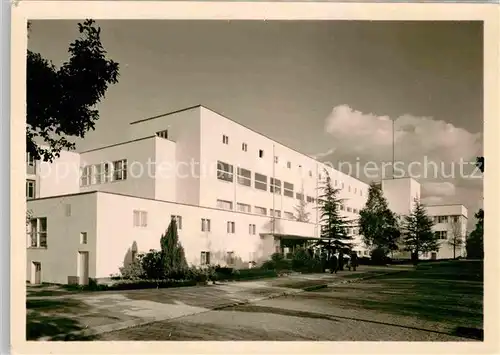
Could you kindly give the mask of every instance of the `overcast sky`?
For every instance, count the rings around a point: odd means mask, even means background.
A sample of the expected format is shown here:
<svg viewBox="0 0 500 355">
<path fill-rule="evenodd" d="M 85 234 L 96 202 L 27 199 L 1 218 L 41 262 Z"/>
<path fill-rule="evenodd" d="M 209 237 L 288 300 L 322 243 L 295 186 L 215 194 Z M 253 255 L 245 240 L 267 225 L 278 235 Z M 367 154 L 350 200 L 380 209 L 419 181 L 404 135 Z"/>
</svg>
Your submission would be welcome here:
<svg viewBox="0 0 500 355">
<path fill-rule="evenodd" d="M 285 144 L 338 165 L 340 161 L 380 162 L 392 160 L 392 120 L 395 120 L 396 137 L 395 160 L 405 162 L 405 172 L 409 172 L 408 163 L 431 161 L 444 164 L 444 173 L 449 176 L 453 161 L 457 172 L 460 159 L 469 161 L 482 152 L 483 110 L 483 54 L 482 25 L 478 22 L 371 22 L 349 21 L 179 21 L 108 20 L 98 22 L 102 29 L 102 39 L 110 58 L 120 63 L 120 82 L 109 90 L 100 108 L 101 119 L 86 139 L 78 144 L 78 150 L 120 142 L 127 138 L 126 128 L 129 122 L 193 105 L 202 104 Z M 427 203 L 463 203 L 469 210 L 469 220 L 473 222 L 473 214 L 482 204 L 482 179 L 472 178 L 423 176 L 423 170 L 413 166 L 412 172 L 422 185 L 422 196 Z M 33 21 L 28 47 L 59 65 L 66 59 L 68 44 L 78 36 L 76 22 L 56 20 Z M 368 182 L 372 179 L 361 172 L 360 178 Z M 387 168 L 385 176 L 390 175 L 391 169 Z"/>
</svg>

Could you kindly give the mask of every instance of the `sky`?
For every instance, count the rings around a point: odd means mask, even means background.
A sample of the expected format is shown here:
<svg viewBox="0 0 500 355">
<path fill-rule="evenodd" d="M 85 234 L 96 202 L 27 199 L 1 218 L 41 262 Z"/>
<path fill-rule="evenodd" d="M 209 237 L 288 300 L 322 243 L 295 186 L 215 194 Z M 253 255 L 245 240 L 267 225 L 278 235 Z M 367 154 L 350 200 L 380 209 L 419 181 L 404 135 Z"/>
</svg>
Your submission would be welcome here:
<svg viewBox="0 0 500 355">
<path fill-rule="evenodd" d="M 103 44 L 109 57 L 120 64 L 119 83 L 111 87 L 99 107 L 100 117 L 95 130 L 76 143 L 78 151 L 125 141 L 129 122 L 171 111 L 201 104 L 295 149 L 329 162 L 344 172 L 354 174 L 365 182 L 392 176 L 392 169 L 380 164 L 392 161 L 392 125 L 394 121 L 394 158 L 401 168 L 395 174 L 412 174 L 422 185 L 422 201 L 431 204 L 463 203 L 469 210 L 469 228 L 475 224 L 473 215 L 482 205 L 482 179 L 474 174 L 472 165 L 465 165 L 460 175 L 459 161 L 470 162 L 483 153 L 483 47 L 482 24 L 478 22 L 266 21 L 239 21 L 99 20 Z M 68 58 L 67 47 L 78 35 L 76 21 L 62 20 L 38 20 L 33 22 L 28 47 L 59 65 Z M 378 173 L 363 171 L 369 161 L 378 167 Z"/>
</svg>

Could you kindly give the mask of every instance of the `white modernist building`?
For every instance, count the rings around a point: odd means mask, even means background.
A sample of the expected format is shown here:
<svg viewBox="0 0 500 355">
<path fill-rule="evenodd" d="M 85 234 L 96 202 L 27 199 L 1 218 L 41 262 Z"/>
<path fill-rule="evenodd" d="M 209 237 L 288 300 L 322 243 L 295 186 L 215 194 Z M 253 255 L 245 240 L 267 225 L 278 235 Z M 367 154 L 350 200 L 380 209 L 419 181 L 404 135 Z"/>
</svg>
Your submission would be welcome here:
<svg viewBox="0 0 500 355">
<path fill-rule="evenodd" d="M 335 187 L 341 189 L 340 197 L 346 200 L 343 213 L 353 221 L 367 200 L 368 184 L 333 169 L 314 159 L 231 120 L 203 106 L 196 106 L 130 123 L 130 138 L 122 143 L 78 153 L 65 151 L 52 163 L 36 162 L 28 158 L 26 190 L 29 219 L 27 229 L 27 280 L 33 283 L 87 283 L 89 278 L 105 279 L 118 273 L 120 267 L 132 261 L 137 253 L 159 248 L 160 236 L 165 232 L 172 218 L 177 218 L 180 240 L 185 250 L 187 261 L 193 265 L 214 264 L 228 264 L 240 267 L 265 260 L 274 252 L 288 253 L 285 241 L 314 239 L 319 236 L 318 188 L 327 170 Z M 420 186 L 413 178 L 382 180 L 383 190 L 391 208 L 399 214 L 408 214 L 415 198 L 419 198 Z M 464 206 L 429 206 L 430 214 L 438 218 L 440 231 L 445 231 L 444 216 L 458 216 L 462 222 L 468 216 Z M 369 255 L 355 228 L 350 228 L 355 242 L 354 249 L 361 255 Z M 305 200 L 309 221 L 296 221 L 297 207 L 301 199 Z M 449 251 L 440 252 L 432 258 L 448 257 Z"/>
</svg>

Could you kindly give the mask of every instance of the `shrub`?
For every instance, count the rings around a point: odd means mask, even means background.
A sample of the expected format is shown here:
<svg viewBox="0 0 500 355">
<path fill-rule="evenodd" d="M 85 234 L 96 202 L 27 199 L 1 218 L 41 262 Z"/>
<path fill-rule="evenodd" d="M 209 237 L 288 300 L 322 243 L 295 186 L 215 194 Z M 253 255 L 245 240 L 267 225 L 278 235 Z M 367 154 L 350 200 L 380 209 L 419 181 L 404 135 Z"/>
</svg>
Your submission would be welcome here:
<svg viewBox="0 0 500 355">
<path fill-rule="evenodd" d="M 133 280 L 142 279 L 145 277 L 145 273 L 142 264 L 142 253 L 138 258 L 131 263 L 120 268 L 120 270 L 121 278 L 125 279 L 129 279 Z M 112 277 L 112 279 L 114 278 L 116 277 Z"/>
<path fill-rule="evenodd" d="M 148 279 L 162 279 L 165 274 L 163 264 L 162 252 L 154 250 L 150 250 L 149 252 L 145 254 L 140 260 L 142 268 L 144 272 L 143 274 L 143 278 Z"/>
<path fill-rule="evenodd" d="M 305 272 L 322 272 L 322 266 L 321 261 L 317 258 L 311 255 L 309 251 L 303 248 L 299 248 L 293 255 L 291 264 L 292 270 L 296 271 Z"/>
</svg>

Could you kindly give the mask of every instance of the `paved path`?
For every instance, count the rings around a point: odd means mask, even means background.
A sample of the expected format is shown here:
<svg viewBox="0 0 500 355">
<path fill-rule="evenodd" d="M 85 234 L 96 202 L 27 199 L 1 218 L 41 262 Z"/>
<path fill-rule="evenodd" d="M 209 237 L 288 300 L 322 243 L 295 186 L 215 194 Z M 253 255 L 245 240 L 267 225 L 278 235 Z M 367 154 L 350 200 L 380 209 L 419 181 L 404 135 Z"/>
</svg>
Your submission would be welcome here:
<svg viewBox="0 0 500 355">
<path fill-rule="evenodd" d="M 205 286 L 162 289 L 152 289 L 125 291 L 86 292 L 55 296 L 41 297 L 32 292 L 28 299 L 28 330 L 28 338 L 44 340 L 70 339 L 99 334 L 160 321 L 172 320 L 238 305 L 257 302 L 287 294 L 296 294 L 308 289 L 329 284 L 356 281 L 360 278 L 401 271 L 402 268 L 386 268 L 366 267 L 354 272 L 346 271 L 335 275 L 327 274 L 294 275 L 287 277 L 257 281 L 233 282 Z"/>
</svg>

